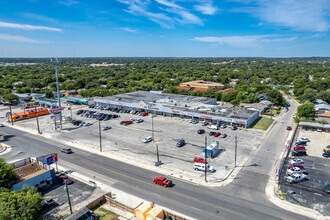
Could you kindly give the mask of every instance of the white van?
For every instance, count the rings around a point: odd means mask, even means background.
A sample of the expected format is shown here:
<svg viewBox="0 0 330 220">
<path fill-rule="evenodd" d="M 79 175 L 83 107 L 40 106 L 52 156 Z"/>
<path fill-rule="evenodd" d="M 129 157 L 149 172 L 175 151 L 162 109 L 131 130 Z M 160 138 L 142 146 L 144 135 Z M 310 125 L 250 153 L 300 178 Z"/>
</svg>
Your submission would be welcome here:
<svg viewBox="0 0 330 220">
<path fill-rule="evenodd" d="M 219 130 L 219 126 L 217 125 L 209 125 L 208 128 L 210 129 Z"/>
<path fill-rule="evenodd" d="M 193 168 L 195 170 L 201 171 L 205 171 L 205 164 L 203 163 L 194 163 Z M 207 165 L 207 172 L 214 172 L 215 170 L 213 166 Z"/>
</svg>

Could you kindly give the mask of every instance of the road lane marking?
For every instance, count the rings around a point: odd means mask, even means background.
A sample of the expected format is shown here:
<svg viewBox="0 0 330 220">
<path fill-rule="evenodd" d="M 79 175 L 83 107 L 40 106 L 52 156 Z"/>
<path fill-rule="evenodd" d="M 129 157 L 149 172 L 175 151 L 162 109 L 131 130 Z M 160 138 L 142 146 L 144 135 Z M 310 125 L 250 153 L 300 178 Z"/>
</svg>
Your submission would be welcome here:
<svg viewBox="0 0 330 220">
<path fill-rule="evenodd" d="M 96 164 L 73 156 L 74 159 L 87 163 L 93 166 L 98 167 L 105 170 L 112 172 L 130 179 L 143 183 L 154 186 L 154 187 L 158 187 L 160 189 L 165 190 L 165 188 L 159 185 L 154 184 L 146 181 L 135 178 L 125 174 L 119 172 L 102 166 Z M 197 200 L 198 199 L 178 192 L 173 191 L 169 189 L 166 190 L 169 191 L 175 194 L 180 195 L 193 200 Z"/>
</svg>

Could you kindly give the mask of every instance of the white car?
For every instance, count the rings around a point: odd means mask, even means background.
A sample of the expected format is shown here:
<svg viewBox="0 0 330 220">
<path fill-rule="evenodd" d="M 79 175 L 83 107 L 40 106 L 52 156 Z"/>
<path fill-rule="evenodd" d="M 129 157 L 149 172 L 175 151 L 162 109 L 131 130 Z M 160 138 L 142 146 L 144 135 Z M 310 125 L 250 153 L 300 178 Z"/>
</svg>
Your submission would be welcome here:
<svg viewBox="0 0 330 220">
<path fill-rule="evenodd" d="M 303 142 L 310 142 L 310 139 L 307 137 L 303 137 L 299 139 L 298 142 L 300 141 Z"/>
<path fill-rule="evenodd" d="M 4 124 L 0 123 L 0 127 L 4 127 Z"/>
<path fill-rule="evenodd" d="M 304 161 L 303 160 L 298 158 L 293 158 L 295 159 L 291 159 L 289 163 L 291 164 L 289 165 L 298 164 L 304 164 Z"/>
<path fill-rule="evenodd" d="M 154 118 L 158 116 L 156 114 L 152 114 L 151 113 L 150 118 Z"/>
<path fill-rule="evenodd" d="M 139 123 L 143 122 L 145 120 L 141 119 L 137 119 L 136 122 Z"/>
<path fill-rule="evenodd" d="M 294 167 L 292 168 L 287 170 L 287 174 L 290 175 L 297 174 L 295 173 L 300 174 L 308 174 L 308 172 L 306 170 L 298 168 L 299 167 Z"/>
<path fill-rule="evenodd" d="M 104 126 L 103 129 L 103 131 L 111 129 L 111 127 L 109 126 Z"/>
<path fill-rule="evenodd" d="M 296 174 L 292 174 L 292 175 L 287 177 L 286 180 L 287 178 L 287 182 L 292 183 L 296 183 L 304 181 L 309 179 L 306 175 L 302 174 L 300 174 L 294 173 Z"/>
<path fill-rule="evenodd" d="M 151 136 L 150 137 L 146 137 L 143 141 L 144 143 L 148 143 L 152 141 L 153 139 Z"/>
<path fill-rule="evenodd" d="M 94 124 L 89 122 L 87 123 L 85 123 L 84 126 L 90 126 Z"/>
</svg>

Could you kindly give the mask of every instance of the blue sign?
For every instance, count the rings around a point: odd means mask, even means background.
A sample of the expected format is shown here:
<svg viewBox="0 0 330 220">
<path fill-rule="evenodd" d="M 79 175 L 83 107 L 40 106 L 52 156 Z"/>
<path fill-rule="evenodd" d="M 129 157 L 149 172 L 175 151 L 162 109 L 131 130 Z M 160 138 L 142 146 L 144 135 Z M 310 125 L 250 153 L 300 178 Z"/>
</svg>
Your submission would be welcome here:
<svg viewBox="0 0 330 220">
<path fill-rule="evenodd" d="M 47 165 L 50 165 L 54 163 L 53 157 L 51 156 L 47 158 Z"/>
</svg>

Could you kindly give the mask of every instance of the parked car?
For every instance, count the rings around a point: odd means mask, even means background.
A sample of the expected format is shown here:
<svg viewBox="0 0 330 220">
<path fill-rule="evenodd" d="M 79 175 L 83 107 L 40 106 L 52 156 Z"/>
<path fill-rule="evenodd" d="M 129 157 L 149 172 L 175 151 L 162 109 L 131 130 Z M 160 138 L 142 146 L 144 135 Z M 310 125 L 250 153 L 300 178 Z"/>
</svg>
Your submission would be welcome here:
<svg viewBox="0 0 330 220">
<path fill-rule="evenodd" d="M 5 127 L 4 124 L 0 123 L 0 127 Z"/>
<path fill-rule="evenodd" d="M 198 129 L 197 132 L 199 134 L 204 134 L 205 132 L 205 130 L 203 129 Z"/>
<path fill-rule="evenodd" d="M 89 122 L 84 125 L 85 126 L 90 126 L 94 124 Z"/>
<path fill-rule="evenodd" d="M 295 152 L 297 150 L 306 150 L 305 146 L 301 145 L 298 145 L 294 147 Z"/>
<path fill-rule="evenodd" d="M 287 182 L 292 183 L 296 183 L 301 182 L 309 179 L 308 178 L 305 174 L 299 174 L 295 173 L 297 174 L 293 174 L 289 176 L 285 179 L 287 179 Z"/>
<path fill-rule="evenodd" d="M 317 132 L 322 132 L 324 130 L 321 128 L 317 128 Z"/>
<path fill-rule="evenodd" d="M 303 173 L 304 174 L 308 174 L 307 170 L 298 168 L 299 167 L 292 167 L 294 168 L 287 169 L 287 174 L 290 175 L 295 174 L 295 173 L 299 174 Z"/>
<path fill-rule="evenodd" d="M 222 138 L 226 138 L 227 136 L 227 134 L 222 133 L 220 137 Z"/>
<path fill-rule="evenodd" d="M 298 140 L 299 141 L 306 142 L 310 142 L 310 139 L 307 137 L 303 137 Z"/>
<path fill-rule="evenodd" d="M 194 159 L 195 162 L 200 163 L 205 163 L 205 159 L 201 157 L 197 157 L 197 155 Z"/>
<path fill-rule="evenodd" d="M 292 156 L 307 156 L 306 150 L 296 150 L 292 152 Z"/>
<path fill-rule="evenodd" d="M 197 124 L 200 123 L 196 120 L 193 120 L 192 123 L 193 124 Z"/>
<path fill-rule="evenodd" d="M 322 150 L 325 152 L 330 150 L 330 145 L 329 145 Z"/>
<path fill-rule="evenodd" d="M 133 123 L 133 121 L 129 120 L 126 121 L 122 124 L 124 125 L 128 125 Z"/>
<path fill-rule="evenodd" d="M 172 185 L 172 181 L 167 179 L 164 177 L 156 177 L 153 179 L 153 183 L 156 184 L 158 184 L 166 187 L 170 187 Z"/>
<path fill-rule="evenodd" d="M 304 164 L 304 161 L 301 159 L 298 158 L 294 158 L 290 160 L 289 163 L 290 164 L 292 165 L 297 164 Z"/>
<path fill-rule="evenodd" d="M 297 146 L 298 145 L 306 145 L 308 143 L 305 141 L 301 141 L 301 140 L 297 142 L 296 143 L 295 145 Z"/>
<path fill-rule="evenodd" d="M 322 156 L 327 158 L 330 157 L 330 150 L 327 151 L 322 154 Z"/>
<path fill-rule="evenodd" d="M 52 199 L 45 199 L 43 203 L 43 208 L 48 208 L 54 205 L 55 203 L 56 202 Z"/>
<path fill-rule="evenodd" d="M 205 171 L 205 164 L 201 163 L 196 163 L 193 165 L 193 169 L 199 171 Z M 207 172 L 213 172 L 215 171 L 214 167 L 207 164 L 206 169 Z"/>
<path fill-rule="evenodd" d="M 227 127 L 225 124 L 222 124 L 220 127 L 223 129 Z"/>
<path fill-rule="evenodd" d="M 147 116 L 149 114 L 145 112 L 144 112 L 139 115 L 141 116 Z"/>
<path fill-rule="evenodd" d="M 292 165 L 291 165 L 287 168 L 290 169 L 294 167 L 297 167 L 301 169 L 302 169 L 305 167 L 301 164 L 294 164 Z"/>
<path fill-rule="evenodd" d="M 137 118 L 136 123 L 140 123 L 144 121 L 143 119 L 138 119 Z"/>
<path fill-rule="evenodd" d="M 292 130 L 292 127 L 291 126 L 287 126 L 286 130 L 290 130 L 288 131 Z"/>
<path fill-rule="evenodd" d="M 209 123 L 205 121 L 202 123 L 202 126 L 206 126 L 210 124 Z"/>
<path fill-rule="evenodd" d="M 184 139 L 180 139 L 177 143 L 176 146 L 179 147 L 183 147 L 185 144 L 185 140 Z"/>
<path fill-rule="evenodd" d="M 111 127 L 109 126 L 104 126 L 103 129 L 103 131 L 111 129 Z"/>
<path fill-rule="evenodd" d="M 76 115 L 79 115 L 83 113 L 83 110 L 78 110 L 76 113 Z"/>
<path fill-rule="evenodd" d="M 70 154 L 74 152 L 69 148 L 64 148 L 60 149 L 60 152 L 68 154 Z"/>
<path fill-rule="evenodd" d="M 150 118 L 154 118 L 158 116 L 156 114 L 152 114 L 151 113 Z"/>
<path fill-rule="evenodd" d="M 209 125 L 208 128 L 211 129 L 218 130 L 219 129 L 218 125 Z"/>
<path fill-rule="evenodd" d="M 72 184 L 73 182 L 70 178 L 65 175 L 60 175 L 58 178 L 60 182 L 63 182 L 61 183 L 67 182 L 67 184 Z"/>
<path fill-rule="evenodd" d="M 237 126 L 233 126 L 232 125 L 231 130 L 237 130 Z"/>
<path fill-rule="evenodd" d="M 323 193 L 324 192 L 328 194 L 330 193 L 330 185 L 326 185 L 323 189 Z"/>
<path fill-rule="evenodd" d="M 152 141 L 154 139 L 150 136 L 148 137 L 146 137 L 143 141 L 144 143 L 148 143 Z"/>
<path fill-rule="evenodd" d="M 208 134 L 211 136 L 217 137 L 221 135 L 221 133 L 219 132 L 214 132 L 212 131 Z"/>
</svg>

